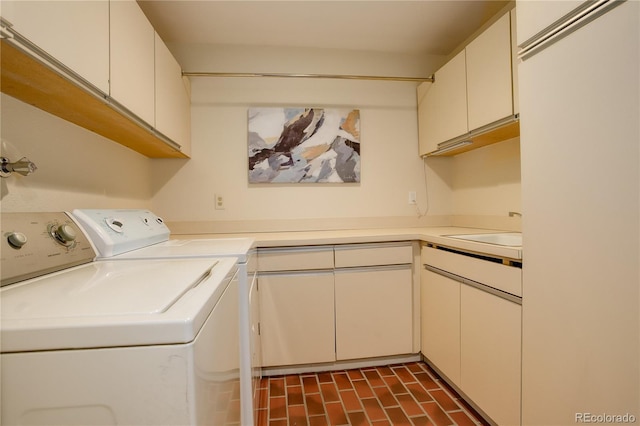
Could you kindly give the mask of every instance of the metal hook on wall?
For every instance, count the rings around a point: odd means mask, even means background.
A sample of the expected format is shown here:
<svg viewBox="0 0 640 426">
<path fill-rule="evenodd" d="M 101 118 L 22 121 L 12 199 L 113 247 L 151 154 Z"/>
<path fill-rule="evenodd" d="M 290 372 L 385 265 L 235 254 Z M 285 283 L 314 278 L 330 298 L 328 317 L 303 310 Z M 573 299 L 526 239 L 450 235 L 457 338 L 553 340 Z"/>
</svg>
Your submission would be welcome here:
<svg viewBox="0 0 640 426">
<path fill-rule="evenodd" d="M 0 177 L 5 178 L 10 176 L 14 172 L 24 176 L 26 176 L 36 171 L 37 169 L 36 165 L 28 159 L 24 157 L 15 162 L 11 162 L 8 158 L 4 157 L 0 157 Z"/>
</svg>

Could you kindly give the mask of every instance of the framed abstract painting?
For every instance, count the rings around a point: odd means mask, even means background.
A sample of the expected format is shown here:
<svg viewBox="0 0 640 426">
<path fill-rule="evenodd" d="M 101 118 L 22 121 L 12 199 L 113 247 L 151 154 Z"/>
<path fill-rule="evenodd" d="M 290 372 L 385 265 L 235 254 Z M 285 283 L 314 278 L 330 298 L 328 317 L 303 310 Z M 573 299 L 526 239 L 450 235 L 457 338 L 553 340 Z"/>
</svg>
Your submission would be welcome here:
<svg viewBox="0 0 640 426">
<path fill-rule="evenodd" d="M 249 183 L 360 183 L 360 114 L 358 109 L 255 107 L 248 110 L 248 151 Z"/>
</svg>

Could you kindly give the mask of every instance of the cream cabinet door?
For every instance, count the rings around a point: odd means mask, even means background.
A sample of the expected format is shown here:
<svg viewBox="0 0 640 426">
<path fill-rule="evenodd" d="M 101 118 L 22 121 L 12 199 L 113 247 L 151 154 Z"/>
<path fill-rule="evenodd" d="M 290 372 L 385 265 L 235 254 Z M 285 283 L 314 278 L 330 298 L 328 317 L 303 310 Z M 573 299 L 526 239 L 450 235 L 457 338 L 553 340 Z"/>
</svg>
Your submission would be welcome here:
<svg viewBox="0 0 640 426">
<path fill-rule="evenodd" d="M 109 0 L 83 1 L 26 1 L 2 0 L 1 16 L 12 24 L 14 30 L 106 94 L 109 93 Z"/>
<path fill-rule="evenodd" d="M 429 132 L 428 125 L 431 122 L 427 115 L 427 110 L 431 114 L 432 108 L 427 108 L 427 94 L 431 88 L 432 84 L 431 82 L 422 82 L 417 89 L 417 103 L 418 125 L 419 156 L 422 156 L 427 154 L 437 148 L 437 143 L 434 141 L 430 141 L 427 137 L 427 133 Z"/>
<path fill-rule="evenodd" d="M 421 322 L 422 340 L 421 345 L 423 354 L 456 385 L 460 385 L 460 283 L 450 278 L 435 273 L 425 269 L 422 273 L 421 284 Z"/>
<path fill-rule="evenodd" d="M 466 48 L 468 128 L 474 130 L 513 114 L 512 59 L 510 13 L 506 13 L 497 21 L 470 43 Z"/>
<path fill-rule="evenodd" d="M 264 367 L 329 362 L 335 361 L 334 288 L 334 279 L 333 270 L 312 272 L 262 274 L 258 276 L 259 284 L 260 312 L 261 322 L 261 339 L 263 362 Z"/>
<path fill-rule="evenodd" d="M 258 409 L 260 406 L 260 385 L 262 362 L 261 340 L 260 331 L 260 305 L 257 276 L 253 273 L 249 273 L 251 281 L 249 293 L 250 325 L 251 376 L 251 391 L 253 403 L 253 418 L 256 419 L 258 414 Z"/>
<path fill-rule="evenodd" d="M 155 37 L 155 125 L 156 129 L 172 140 L 181 145 L 181 151 L 190 155 L 190 97 L 187 79 L 182 77 L 182 71 L 180 66 L 162 40 L 156 32 Z"/>
<path fill-rule="evenodd" d="M 488 415 L 499 425 L 520 425 L 521 365 L 521 306 L 517 304 L 469 286 L 462 284 L 460 305 L 461 321 L 461 349 L 460 367 L 461 389 Z"/>
<path fill-rule="evenodd" d="M 250 331 L 251 362 L 252 376 L 255 377 L 259 377 L 262 359 L 261 350 L 260 325 L 260 305 L 257 276 L 253 275 L 249 275 L 254 277 L 253 278 L 250 285 L 249 296 Z"/>
<path fill-rule="evenodd" d="M 336 340 L 336 355 L 338 360 L 407 354 L 413 351 L 413 330 L 412 275 L 411 265 L 398 267 L 379 267 L 336 270 L 335 278 Z"/>
<path fill-rule="evenodd" d="M 155 31 L 138 5 L 134 0 L 110 1 L 110 53 L 111 57 L 110 66 L 111 79 L 110 92 L 111 97 L 154 128 L 155 124 L 155 47 Z"/>
<path fill-rule="evenodd" d="M 463 50 L 435 73 L 435 79 L 418 104 L 420 154 L 423 155 L 436 150 L 438 144 L 464 134 L 468 132 L 467 115 L 467 93 L 465 55 Z"/>
</svg>

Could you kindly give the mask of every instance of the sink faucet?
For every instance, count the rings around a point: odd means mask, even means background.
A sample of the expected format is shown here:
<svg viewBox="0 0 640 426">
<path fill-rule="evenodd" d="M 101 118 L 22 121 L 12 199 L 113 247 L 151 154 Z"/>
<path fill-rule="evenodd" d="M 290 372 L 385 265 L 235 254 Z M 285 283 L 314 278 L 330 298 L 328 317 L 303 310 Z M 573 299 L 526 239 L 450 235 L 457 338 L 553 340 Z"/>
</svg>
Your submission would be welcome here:
<svg viewBox="0 0 640 426">
<path fill-rule="evenodd" d="M 509 217 L 513 217 L 517 216 L 522 217 L 522 213 L 513 211 L 509 211 L 508 213 Z"/>
</svg>

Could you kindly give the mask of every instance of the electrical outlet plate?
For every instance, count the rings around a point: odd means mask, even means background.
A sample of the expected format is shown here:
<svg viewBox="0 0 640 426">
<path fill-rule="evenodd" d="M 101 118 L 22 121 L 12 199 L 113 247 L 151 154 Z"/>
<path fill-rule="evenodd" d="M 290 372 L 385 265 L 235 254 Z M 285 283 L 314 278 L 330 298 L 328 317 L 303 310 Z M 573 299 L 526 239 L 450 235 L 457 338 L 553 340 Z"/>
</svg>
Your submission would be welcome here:
<svg viewBox="0 0 640 426">
<path fill-rule="evenodd" d="M 215 194 L 215 209 L 218 210 L 223 210 L 225 209 L 224 200 L 223 196 L 219 194 Z"/>
<path fill-rule="evenodd" d="M 417 200 L 416 192 L 414 191 L 409 191 L 408 198 L 408 204 L 412 205 L 416 204 Z"/>
</svg>

